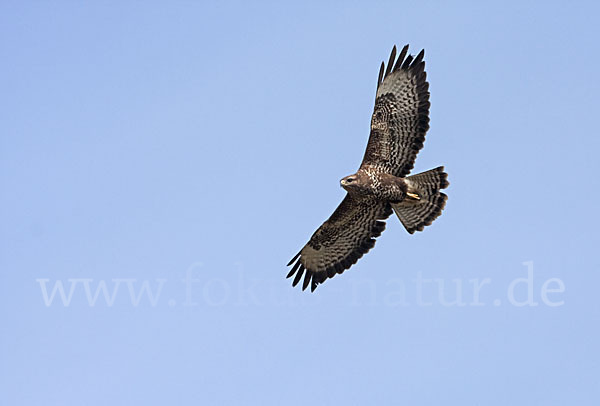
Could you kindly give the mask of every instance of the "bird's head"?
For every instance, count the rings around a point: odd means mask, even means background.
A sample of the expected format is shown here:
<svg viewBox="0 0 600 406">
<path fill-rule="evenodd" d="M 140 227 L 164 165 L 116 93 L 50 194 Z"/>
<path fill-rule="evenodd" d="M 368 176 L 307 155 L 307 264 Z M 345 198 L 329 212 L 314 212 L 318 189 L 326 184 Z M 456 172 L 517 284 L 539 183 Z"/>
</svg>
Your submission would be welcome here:
<svg viewBox="0 0 600 406">
<path fill-rule="evenodd" d="M 346 190 L 348 191 L 357 187 L 358 185 L 358 176 L 355 174 L 344 177 L 340 182 L 340 186 Z"/>
</svg>

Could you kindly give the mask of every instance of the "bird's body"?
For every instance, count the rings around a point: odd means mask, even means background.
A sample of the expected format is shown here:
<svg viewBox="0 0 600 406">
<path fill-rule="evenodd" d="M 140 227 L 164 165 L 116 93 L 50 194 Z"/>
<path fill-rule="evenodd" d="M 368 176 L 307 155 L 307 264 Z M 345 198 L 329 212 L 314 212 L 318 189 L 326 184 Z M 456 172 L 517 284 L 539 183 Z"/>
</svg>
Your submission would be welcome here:
<svg viewBox="0 0 600 406">
<path fill-rule="evenodd" d="M 447 196 L 439 190 L 448 187 L 447 176 L 442 166 L 416 175 L 407 176 L 413 167 L 416 156 L 423 145 L 425 134 L 429 127 L 429 93 L 423 59 L 423 51 L 415 58 L 407 54 L 408 44 L 396 59 L 396 48 L 394 47 L 386 70 L 384 63 L 380 69 L 375 107 L 371 122 L 371 133 L 362 164 L 357 172 L 342 179 L 339 184 L 347 191 L 346 197 L 330 217 L 313 235 L 307 244 L 287 265 L 293 265 L 288 277 L 294 276 L 293 285 L 298 284 L 304 275 L 303 290 L 310 284 L 313 291 L 319 284 L 352 266 L 357 260 L 374 246 L 375 240 L 385 229 L 385 221 L 394 211 L 410 234 L 421 231 L 440 215 L 445 205 Z"/>
<path fill-rule="evenodd" d="M 340 181 L 341 185 L 349 194 L 357 196 L 371 196 L 379 200 L 398 203 L 404 200 L 408 190 L 408 186 L 405 179 L 387 173 L 380 168 L 374 166 L 359 169 L 356 174 L 345 177 Z"/>
</svg>

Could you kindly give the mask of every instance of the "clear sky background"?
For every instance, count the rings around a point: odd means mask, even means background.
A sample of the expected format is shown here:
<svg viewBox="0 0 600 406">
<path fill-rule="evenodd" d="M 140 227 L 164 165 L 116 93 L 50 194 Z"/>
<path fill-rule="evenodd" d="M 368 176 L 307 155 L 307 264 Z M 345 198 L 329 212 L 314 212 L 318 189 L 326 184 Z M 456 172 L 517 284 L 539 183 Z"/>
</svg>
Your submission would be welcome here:
<svg viewBox="0 0 600 406">
<path fill-rule="evenodd" d="M 0 403 L 5 405 L 270 404 L 535 405 L 596 405 L 600 396 L 600 307 L 598 122 L 600 9 L 594 2 L 297 2 L 3 2 L 0 6 L 0 345 Z M 338 180 L 358 169 L 367 140 L 378 70 L 394 44 L 408 44 L 414 54 L 425 47 L 431 95 L 431 128 L 414 170 L 423 171 L 444 164 L 450 177 L 449 200 L 443 215 L 424 232 L 410 237 L 394 216 L 373 250 L 350 270 L 320 286 L 314 294 L 292 288 L 285 265 L 345 196 Z M 477 298 L 472 287 L 482 285 Z"/>
</svg>

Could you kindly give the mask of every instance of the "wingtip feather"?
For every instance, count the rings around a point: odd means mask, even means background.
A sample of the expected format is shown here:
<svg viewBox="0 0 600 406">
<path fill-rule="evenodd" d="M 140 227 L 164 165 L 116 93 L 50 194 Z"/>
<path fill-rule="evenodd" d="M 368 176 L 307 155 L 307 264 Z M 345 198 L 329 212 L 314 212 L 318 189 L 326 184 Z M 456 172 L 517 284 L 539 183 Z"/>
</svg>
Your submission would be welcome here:
<svg viewBox="0 0 600 406">
<path fill-rule="evenodd" d="M 385 73 L 384 77 L 387 77 L 390 73 L 392 70 L 394 63 L 396 55 L 396 46 L 394 45 L 392 50 L 390 56 L 387 67 Z"/>
<path fill-rule="evenodd" d="M 382 60 L 381 64 L 378 79 L 377 88 L 378 86 L 378 89 L 381 84 L 382 83 L 385 66 L 384 62 Z"/>
<path fill-rule="evenodd" d="M 307 287 L 311 279 L 311 276 L 312 272 L 308 269 L 306 269 L 306 273 L 304 279 L 302 288 L 303 292 Z"/>
<path fill-rule="evenodd" d="M 406 44 L 401 51 L 399 56 L 394 66 L 393 71 L 395 71 L 401 67 L 405 57 L 408 51 L 410 45 Z"/>
<path fill-rule="evenodd" d="M 288 274 L 286 278 L 289 278 L 294 275 L 294 274 L 301 265 L 301 263 L 302 262 L 298 261 L 296 263 Z"/>
<path fill-rule="evenodd" d="M 305 269 L 303 265 L 301 265 L 298 271 L 298 273 L 294 279 L 292 285 L 294 287 L 298 284 L 301 279 Z"/>
<path fill-rule="evenodd" d="M 301 251 L 297 253 L 290 261 L 287 265 L 287 266 L 291 266 L 301 254 Z"/>
</svg>

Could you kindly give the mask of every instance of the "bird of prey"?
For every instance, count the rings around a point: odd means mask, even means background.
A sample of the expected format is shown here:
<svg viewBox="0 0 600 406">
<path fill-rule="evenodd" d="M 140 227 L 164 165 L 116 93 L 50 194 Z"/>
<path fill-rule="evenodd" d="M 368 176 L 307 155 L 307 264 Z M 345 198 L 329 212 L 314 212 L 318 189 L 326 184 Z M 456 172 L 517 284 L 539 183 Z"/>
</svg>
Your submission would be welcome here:
<svg viewBox="0 0 600 406">
<path fill-rule="evenodd" d="M 292 267 L 287 277 L 295 276 L 292 285 L 296 286 L 304 276 L 302 287 L 304 291 L 310 284 L 312 292 L 327 279 L 342 273 L 351 266 L 374 246 L 375 240 L 385 229 L 385 220 L 394 212 L 409 233 L 421 231 L 440 215 L 448 197 L 440 191 L 449 185 L 443 166 L 411 176 L 407 176 L 413 168 L 416 156 L 423 145 L 426 133 L 429 128 L 429 85 L 426 79 L 424 49 L 415 57 L 408 55 L 407 44 L 396 58 L 396 46 L 393 47 L 387 66 L 382 62 L 378 79 L 374 111 L 371 120 L 370 135 L 363 160 L 357 173 L 342 178 L 340 184 L 348 193 L 328 220 L 321 225 L 302 249 L 287 265 Z"/>
</svg>

